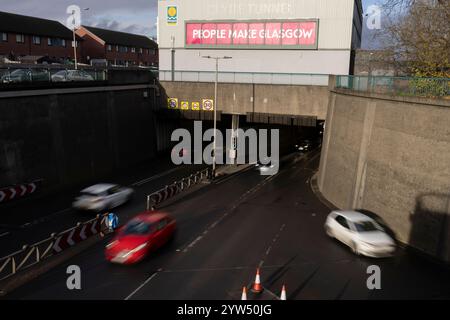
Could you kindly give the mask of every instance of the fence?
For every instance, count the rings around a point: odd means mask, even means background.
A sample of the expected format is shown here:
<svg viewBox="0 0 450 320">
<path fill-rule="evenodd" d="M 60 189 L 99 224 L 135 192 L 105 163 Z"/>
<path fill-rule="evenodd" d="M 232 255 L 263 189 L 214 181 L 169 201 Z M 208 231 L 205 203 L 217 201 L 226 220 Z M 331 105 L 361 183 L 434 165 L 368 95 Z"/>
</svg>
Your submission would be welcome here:
<svg viewBox="0 0 450 320">
<path fill-rule="evenodd" d="M 394 95 L 407 96 L 444 97 L 450 96 L 450 78 L 435 78 L 403 77 L 368 76 L 337 76 L 336 81 L 336 88 L 339 88 L 374 93 L 390 94 Z"/>
<path fill-rule="evenodd" d="M 9 84 L 43 83 L 63 82 L 86 81 L 107 81 L 107 70 L 103 69 L 84 69 L 74 70 L 66 68 L 45 68 L 41 67 L 25 68 L 18 66 L 16 67 L 0 68 L 0 82 L 2 86 L 6 86 Z"/>
<path fill-rule="evenodd" d="M 156 208 L 156 206 L 180 193 L 189 188 L 199 183 L 206 178 L 210 178 L 211 172 L 209 168 L 190 175 L 189 177 L 181 179 L 180 181 L 175 181 L 174 183 L 147 196 L 147 206 L 146 204 L 147 211 L 152 210 Z"/>
<path fill-rule="evenodd" d="M 329 75 L 319 74 L 306 74 L 282 73 L 232 72 L 218 72 L 218 81 L 222 83 L 238 83 L 261 84 L 299 85 L 305 85 L 328 86 Z M 212 71 L 174 71 L 174 81 L 197 82 L 214 82 L 216 78 L 216 73 Z M 172 81 L 172 71 L 168 70 L 161 70 L 159 71 L 153 71 L 159 78 L 160 81 Z"/>
<path fill-rule="evenodd" d="M 101 231 L 101 225 L 105 222 L 106 214 L 104 215 L 99 215 L 94 219 L 82 223 L 78 223 L 77 226 L 59 233 L 52 234 L 49 238 L 29 246 L 27 245 L 18 251 L 0 259 L 0 281 L 8 278 L 14 275 L 20 271 L 29 268 L 50 257 L 61 252 L 94 235 Z"/>
</svg>

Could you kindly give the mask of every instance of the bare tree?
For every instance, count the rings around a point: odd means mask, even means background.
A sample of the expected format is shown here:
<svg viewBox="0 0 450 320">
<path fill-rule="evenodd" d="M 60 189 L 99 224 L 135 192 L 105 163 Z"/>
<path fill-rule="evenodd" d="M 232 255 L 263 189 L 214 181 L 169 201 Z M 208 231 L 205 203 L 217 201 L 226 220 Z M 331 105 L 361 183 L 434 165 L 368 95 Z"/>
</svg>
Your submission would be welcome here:
<svg viewBox="0 0 450 320">
<path fill-rule="evenodd" d="M 383 44 L 390 59 L 397 67 L 402 66 L 407 73 L 419 76 L 450 77 L 450 0 L 389 0 L 384 3 L 383 28 L 375 35 Z"/>
</svg>

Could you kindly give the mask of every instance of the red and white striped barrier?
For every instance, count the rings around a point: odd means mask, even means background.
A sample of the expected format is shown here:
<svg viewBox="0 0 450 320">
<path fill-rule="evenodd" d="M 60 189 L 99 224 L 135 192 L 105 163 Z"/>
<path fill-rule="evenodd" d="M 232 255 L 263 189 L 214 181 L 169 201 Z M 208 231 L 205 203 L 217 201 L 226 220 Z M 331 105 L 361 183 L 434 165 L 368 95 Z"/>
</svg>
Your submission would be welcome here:
<svg viewBox="0 0 450 320">
<path fill-rule="evenodd" d="M 33 194 L 38 188 L 38 187 L 42 181 L 38 180 L 39 181 L 36 181 L 24 184 L 13 186 L 2 188 L 0 190 L 0 203 L 2 203 L 23 197 L 27 195 Z"/>
<path fill-rule="evenodd" d="M 69 231 L 63 233 L 58 236 L 53 246 L 54 253 L 58 253 L 71 247 L 81 242 L 94 235 L 98 234 L 102 230 L 102 226 L 105 222 L 106 216 L 99 217 L 100 218 L 78 226 L 74 228 Z"/>
</svg>

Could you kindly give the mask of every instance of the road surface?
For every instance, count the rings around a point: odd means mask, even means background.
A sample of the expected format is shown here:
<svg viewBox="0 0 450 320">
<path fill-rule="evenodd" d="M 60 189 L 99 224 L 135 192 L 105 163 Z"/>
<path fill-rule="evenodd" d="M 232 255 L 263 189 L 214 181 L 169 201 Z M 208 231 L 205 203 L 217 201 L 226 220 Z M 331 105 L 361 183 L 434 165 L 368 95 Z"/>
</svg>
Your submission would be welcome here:
<svg viewBox="0 0 450 320">
<path fill-rule="evenodd" d="M 320 154 L 316 151 L 285 164 L 277 175 L 269 177 L 261 176 L 256 169 L 244 171 L 216 184 L 207 185 L 162 208 L 177 219 L 179 228 L 178 235 L 172 244 L 155 253 L 138 265 L 125 267 L 105 262 L 103 252 L 108 239 L 101 241 L 75 257 L 8 295 L 6 299 L 176 299 L 184 300 L 203 299 L 240 299 L 242 287 L 249 285 L 254 280 L 256 267 L 260 267 L 262 283 L 266 290 L 265 294 L 274 297 L 278 295 L 283 285 L 287 286 L 287 299 L 435 299 L 450 298 L 450 274 L 448 270 L 400 249 L 395 258 L 373 259 L 355 256 L 349 249 L 326 236 L 322 226 L 330 210 L 313 193 L 309 182 L 318 166 Z M 69 265 L 77 265 L 81 268 L 82 290 L 69 291 L 66 286 L 66 270 Z M 381 269 L 381 290 L 368 290 L 366 283 L 368 277 L 367 268 L 372 265 L 378 265 Z M 131 203 L 123 217 L 131 216 L 138 208 Z"/>
</svg>

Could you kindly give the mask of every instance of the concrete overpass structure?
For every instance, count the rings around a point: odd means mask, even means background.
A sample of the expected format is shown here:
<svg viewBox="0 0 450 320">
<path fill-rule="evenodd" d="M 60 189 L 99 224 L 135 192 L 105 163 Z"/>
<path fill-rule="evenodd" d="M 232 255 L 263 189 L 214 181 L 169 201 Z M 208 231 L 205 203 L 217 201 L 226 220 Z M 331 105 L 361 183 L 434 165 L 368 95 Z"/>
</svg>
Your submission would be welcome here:
<svg viewBox="0 0 450 320">
<path fill-rule="evenodd" d="M 219 115 L 232 115 L 236 122 L 240 119 L 244 119 L 248 122 L 259 123 L 315 127 L 318 121 L 324 121 L 326 118 L 329 94 L 329 76 L 318 74 L 293 74 L 259 73 L 218 72 L 218 94 L 217 99 L 214 103 Z M 210 99 L 214 101 L 214 87 L 215 73 L 207 72 L 178 71 L 174 73 L 170 71 L 159 71 L 159 78 L 165 96 L 178 102 L 177 108 L 194 119 L 202 120 L 202 115 L 196 114 L 192 117 L 192 111 L 182 110 L 182 104 L 186 104 L 190 110 L 193 102 L 201 103 L 202 99 Z M 173 77 L 176 81 L 167 81 Z"/>
</svg>

